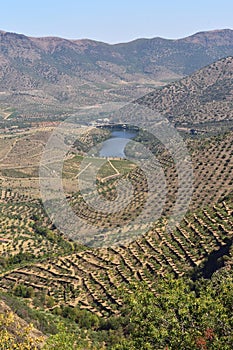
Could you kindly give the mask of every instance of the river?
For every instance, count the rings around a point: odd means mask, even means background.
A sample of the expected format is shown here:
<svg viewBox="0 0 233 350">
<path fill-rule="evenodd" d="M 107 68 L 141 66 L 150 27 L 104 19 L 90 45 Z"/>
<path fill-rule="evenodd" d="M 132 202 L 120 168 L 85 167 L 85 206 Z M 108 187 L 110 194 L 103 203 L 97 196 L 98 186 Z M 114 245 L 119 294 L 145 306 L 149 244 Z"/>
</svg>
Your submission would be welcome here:
<svg viewBox="0 0 233 350">
<path fill-rule="evenodd" d="M 113 157 L 126 158 L 125 152 L 125 148 L 128 142 L 137 135 L 137 132 L 133 130 L 127 130 L 123 129 L 125 130 L 115 130 L 111 132 L 111 137 L 107 140 L 102 143 L 102 147 L 100 151 L 99 150 L 99 155 L 102 157 Z"/>
</svg>

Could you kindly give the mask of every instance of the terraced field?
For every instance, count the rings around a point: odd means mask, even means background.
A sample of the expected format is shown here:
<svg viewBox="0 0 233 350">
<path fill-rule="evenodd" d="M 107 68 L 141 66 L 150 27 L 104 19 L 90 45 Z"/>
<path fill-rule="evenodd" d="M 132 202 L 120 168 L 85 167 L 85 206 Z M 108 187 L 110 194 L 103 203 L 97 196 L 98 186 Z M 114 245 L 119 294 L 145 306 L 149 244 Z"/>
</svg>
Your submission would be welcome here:
<svg viewBox="0 0 233 350">
<path fill-rule="evenodd" d="M 22 260 L 37 259 L 41 257 L 60 254 L 72 251 L 73 247 L 72 243 L 62 237 L 58 231 L 50 222 L 41 204 L 40 200 L 30 198 L 25 195 L 20 195 L 9 190 L 0 190 L 0 247 L 1 256 L 0 260 L 1 268 L 7 268 L 8 264 L 13 263 L 20 263 Z"/>
<path fill-rule="evenodd" d="M 232 263 L 232 252 L 230 248 L 232 244 L 233 226 L 233 207 L 232 196 L 224 201 L 189 215 L 181 222 L 174 232 L 167 233 L 165 219 L 155 224 L 155 228 L 141 238 L 126 246 L 86 250 L 82 252 L 71 254 L 64 254 L 56 258 L 52 257 L 40 262 L 28 264 L 1 274 L 0 283 L 1 288 L 6 291 L 14 290 L 17 285 L 23 284 L 27 287 L 32 287 L 38 295 L 42 293 L 51 297 L 59 304 L 78 305 L 99 315 L 105 316 L 118 313 L 122 305 L 121 290 L 128 290 L 129 283 L 137 280 L 142 281 L 151 286 L 158 275 L 163 275 L 167 272 L 172 272 L 178 277 L 199 266 L 209 255 L 217 252 L 218 257 L 228 254 L 229 258 L 225 263 Z M 216 257 L 216 264 L 220 264 Z"/>
<path fill-rule="evenodd" d="M 188 141 L 188 147 L 192 156 L 192 162 L 194 179 L 193 184 L 193 191 L 191 207 L 195 209 L 214 203 L 222 199 L 232 191 L 233 183 L 233 133 L 229 131 L 229 133 L 212 137 Z M 167 178 L 174 182 L 176 177 L 173 169 L 168 169 L 168 174 Z M 173 189 L 173 186 L 168 187 Z"/>
<path fill-rule="evenodd" d="M 215 137 L 186 140 L 191 154 L 194 173 L 194 184 L 191 210 L 173 232 L 166 230 L 167 218 L 173 207 L 177 189 L 177 172 L 169 156 L 162 152 L 160 155 L 169 189 L 165 207 L 161 219 L 154 223 L 153 229 L 146 233 L 146 227 L 131 227 L 136 233 L 140 229 L 141 238 L 137 238 L 131 243 L 109 248 L 87 249 L 77 252 L 77 245 L 64 239 L 49 221 L 39 200 L 4 188 L 1 192 L 1 230 L 0 239 L 2 256 L 1 261 L 3 269 L 0 278 L 0 287 L 5 291 L 14 291 L 16 287 L 22 284 L 28 288 L 32 287 L 36 294 L 31 302 L 36 304 L 36 299 L 43 295 L 53 300 L 55 305 L 67 304 L 73 306 L 78 305 L 99 315 L 105 316 L 119 313 L 122 305 L 121 293 L 122 289 L 129 291 L 129 282 L 143 281 L 151 287 L 157 276 L 171 272 L 178 276 L 188 273 L 194 268 L 202 270 L 202 266 L 208 266 L 208 260 L 211 256 L 213 268 L 222 264 L 232 264 L 233 204 L 231 192 L 233 176 L 232 165 L 233 132 Z M 122 233 L 121 228 L 125 222 L 137 216 L 147 198 L 147 181 L 140 169 L 127 165 L 124 169 L 122 161 L 110 161 L 117 170 L 118 165 L 122 173 L 121 177 L 130 179 L 134 187 L 134 200 L 122 214 L 100 217 L 98 212 L 89 213 L 89 208 L 85 207 L 79 192 L 68 197 L 74 209 L 92 224 L 98 224 L 107 229 L 113 229 L 117 236 Z M 98 190 L 100 195 L 110 200 L 115 199 L 116 179 L 107 179 L 113 172 L 113 167 L 108 165 L 100 173 Z M 66 180 L 73 180 L 79 170 L 80 159 L 75 160 L 76 155 L 66 161 L 65 168 Z M 24 259 L 23 262 L 12 260 L 12 255 L 29 254 L 29 261 Z M 133 232 L 122 232 L 126 235 Z M 47 305 L 48 309 L 55 306 Z"/>
<path fill-rule="evenodd" d="M 116 197 L 117 181 L 121 178 L 129 180 L 133 186 L 134 190 L 134 196 L 133 201 L 129 202 L 122 210 L 111 213 L 103 214 L 99 211 L 91 209 L 85 202 L 82 194 L 78 192 L 70 197 L 69 200 L 75 213 L 88 223 L 110 230 L 111 228 L 111 237 L 105 237 L 105 243 L 109 245 L 115 243 L 122 233 L 127 239 L 132 239 L 140 232 L 146 232 L 146 221 L 141 220 L 141 225 L 137 222 L 135 225 L 127 226 L 128 223 L 133 220 L 144 211 L 146 219 L 149 211 L 153 209 L 155 214 L 160 212 L 164 189 L 161 185 L 161 177 L 158 176 L 157 183 L 154 179 L 154 184 L 155 192 L 152 196 L 148 197 L 148 183 L 145 174 L 137 167 L 128 168 L 128 172 L 124 173 L 121 168 L 121 175 L 116 177 L 111 175 L 105 176 L 114 172 L 108 164 L 103 167 L 102 174 L 107 181 L 103 181 L 99 179 L 98 189 L 100 196 L 109 200 L 114 209 L 114 201 Z M 232 191 L 233 179 L 233 132 L 222 135 L 208 138 L 187 140 L 187 145 L 190 151 L 192 157 L 193 175 L 193 182 L 190 209 L 195 210 L 217 202 L 222 200 Z M 165 174 L 167 191 L 166 198 L 161 216 L 168 216 L 172 213 L 177 197 L 177 191 L 180 185 L 178 180 L 178 176 L 175 164 L 169 155 L 163 150 L 157 157 L 162 165 Z M 179 205 L 182 209 L 182 201 L 191 189 L 187 187 L 185 176 L 182 180 L 183 192 L 182 192 Z M 122 203 L 127 203 L 129 193 L 126 190 L 122 195 Z M 88 229 L 83 224 L 82 231 L 88 235 Z M 146 212 L 145 205 L 149 198 L 150 206 Z M 117 168 L 120 161 L 114 161 Z M 129 227 L 124 232 L 121 227 Z"/>
</svg>

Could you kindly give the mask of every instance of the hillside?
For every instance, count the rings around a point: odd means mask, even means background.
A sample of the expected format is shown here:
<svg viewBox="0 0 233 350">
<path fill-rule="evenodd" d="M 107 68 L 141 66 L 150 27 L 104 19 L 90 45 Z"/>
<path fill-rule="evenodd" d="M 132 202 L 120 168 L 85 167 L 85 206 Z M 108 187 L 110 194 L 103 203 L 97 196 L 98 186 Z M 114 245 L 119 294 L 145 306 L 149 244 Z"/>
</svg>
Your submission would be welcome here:
<svg viewBox="0 0 233 350">
<path fill-rule="evenodd" d="M 3 291 L 13 292 L 17 295 L 32 299 L 34 307 L 42 306 L 52 310 L 54 305 L 67 305 L 87 310 L 99 316 L 106 317 L 110 315 L 119 315 L 123 306 L 122 294 L 121 290 L 129 292 L 132 283 L 139 281 L 143 282 L 155 292 L 153 285 L 156 278 L 165 276 L 169 272 L 178 277 L 198 271 L 205 277 L 211 277 L 214 272 L 223 266 L 232 267 L 232 250 L 233 206 L 231 194 L 223 201 L 188 214 L 176 229 L 172 232 L 165 232 L 165 220 L 155 224 L 155 228 L 143 237 L 125 246 L 96 249 L 90 249 L 77 253 L 61 255 L 57 257 L 52 257 L 35 262 L 24 263 L 19 266 L 12 264 L 8 270 L 3 272 L 0 277 L 0 286 Z M 33 289 L 33 294 L 29 294 Z"/>
<path fill-rule="evenodd" d="M 146 105 L 164 115 L 178 125 L 191 125 L 222 121 L 233 121 L 233 110 L 232 106 L 233 96 L 233 57 L 228 57 L 217 61 L 209 66 L 203 68 L 191 75 L 176 82 L 170 84 L 159 90 L 156 90 L 136 102 Z"/>
<path fill-rule="evenodd" d="M 90 40 L 69 40 L 55 37 L 33 38 L 19 34 L 4 32 L 0 32 L 0 115 L 7 119 L 16 113 L 24 115 L 40 115 L 44 113 L 63 114 L 84 105 L 92 105 L 108 101 L 129 101 L 136 97 L 141 96 L 149 92 L 151 88 L 161 85 L 170 80 L 177 79 L 219 59 L 233 54 L 233 30 L 226 29 L 217 31 L 199 33 L 187 38 L 176 40 L 171 40 L 159 38 L 149 39 L 139 39 L 128 43 L 111 45 Z M 9 112 L 8 107 L 14 108 Z"/>
<path fill-rule="evenodd" d="M 201 267 L 210 256 L 213 270 L 209 268 L 208 261 L 204 267 L 204 273 L 209 274 L 223 265 L 232 266 L 232 193 L 232 158 L 233 132 L 227 134 L 215 136 L 211 138 L 195 139 L 188 140 L 187 145 L 192 156 L 194 176 L 193 196 L 190 209 L 185 218 L 173 232 L 166 232 L 166 216 L 154 223 L 154 229 L 130 243 L 119 246 L 108 245 L 110 248 L 75 250 L 72 244 L 58 237 L 57 230 L 50 226 L 48 219 L 40 206 L 40 202 L 20 195 L 8 190 L 1 193 L 1 236 L 4 255 L 1 260 L 2 272 L 0 279 L 0 288 L 9 292 L 19 285 L 23 285 L 27 288 L 34 287 L 36 306 L 40 299 L 45 307 L 50 308 L 49 303 L 76 306 L 102 316 L 118 314 L 122 304 L 122 299 L 118 289 L 123 288 L 127 291 L 133 281 L 143 281 L 150 286 L 157 276 L 163 276 L 168 272 L 181 276 Z M 102 218 L 84 207 L 79 194 L 73 194 L 70 198 L 74 210 L 79 212 L 81 207 L 81 215 L 112 229 L 105 239 L 111 238 L 111 234 L 121 235 L 121 227 L 124 223 L 124 217 L 117 214 Z M 145 183 L 140 180 L 140 175 L 134 167 L 126 176 L 131 178 L 138 194 L 126 215 L 137 215 L 138 203 L 141 207 L 145 198 L 141 195 L 146 189 Z M 172 165 L 165 168 L 165 172 L 169 189 L 165 210 L 165 215 L 173 208 L 177 185 L 176 180 L 177 176 Z M 102 184 L 102 190 L 110 200 L 114 196 L 114 181 L 109 181 Z M 71 175 L 73 169 L 77 173 L 80 160 L 70 159 L 64 169 Z M 134 224 L 130 231 L 122 231 L 126 235 L 133 235 L 140 227 Z M 163 152 L 158 159 L 165 162 Z M 53 246 L 53 255 L 49 252 Z M 45 301 L 43 295 L 48 295 Z M 39 245 L 40 249 L 35 249 Z"/>
<path fill-rule="evenodd" d="M 2 349 L 8 349 L 12 348 L 17 349 L 39 349 L 44 341 L 45 337 L 40 331 L 27 323 L 23 318 L 18 316 L 3 300 L 0 300 L 0 345 Z"/>
<path fill-rule="evenodd" d="M 186 350 L 232 349 L 233 261 L 233 69 L 233 29 L 198 33 L 184 39 L 170 40 L 160 38 L 136 40 L 132 42 L 114 45 L 88 40 L 71 40 L 50 37 L 34 38 L 19 34 L 0 32 L 0 324 L 0 349 L 87 350 Z M 166 188 L 165 192 L 161 177 L 154 177 L 151 190 L 147 169 L 125 158 L 108 157 L 96 174 L 96 189 L 100 199 L 110 203 L 113 211 L 105 211 L 89 202 L 89 189 L 83 188 L 78 179 L 83 172 L 85 182 L 92 176 L 91 160 L 99 162 L 99 156 L 91 149 L 110 136 L 112 115 L 108 112 L 109 130 L 90 122 L 100 116 L 105 124 L 105 112 L 99 112 L 102 103 L 122 100 L 135 102 L 122 108 L 123 113 L 113 113 L 114 121 L 136 125 L 140 118 L 141 124 L 159 126 L 163 115 L 176 126 L 190 155 L 184 159 L 192 170 L 192 181 L 187 181 L 188 172 L 179 172 L 179 159 L 183 153 L 179 145 L 172 150 L 153 136 L 152 129 L 139 128 L 134 140 L 153 153 L 162 170 Z M 55 224 L 53 211 L 46 209 L 57 192 L 55 187 L 49 188 L 51 177 L 57 178 L 59 172 L 53 171 L 53 164 L 58 165 L 56 151 L 48 161 L 43 155 L 48 151 L 45 147 L 59 121 L 70 114 L 87 127 L 66 130 L 65 143 L 72 147 L 67 150 L 62 168 L 62 184 L 65 196 L 74 214 L 81 219 L 75 226 L 67 219 L 65 207 L 59 208 L 59 219 L 68 221 L 62 233 Z M 171 226 L 176 207 L 185 215 Z M 44 181 L 47 194 L 45 202 L 41 188 Z M 123 182 L 130 182 L 123 192 L 118 190 Z M 125 121 L 127 107 L 133 111 Z M 129 143 L 125 150 L 126 157 L 131 148 Z M 158 173 L 158 167 L 149 167 L 154 173 Z M 190 195 L 190 201 L 186 211 L 186 198 Z M 118 208 L 117 199 L 126 205 Z M 176 139 L 171 136 L 169 140 L 173 146 Z M 48 169 L 48 173 L 40 171 L 42 167 Z M 147 226 L 147 211 L 151 214 Z M 95 234 L 95 228 L 100 228 L 100 234 Z M 162 209 L 156 217 L 156 208 Z M 134 194 L 130 198 L 131 186 Z M 149 189 L 154 192 L 149 197 Z"/>
</svg>

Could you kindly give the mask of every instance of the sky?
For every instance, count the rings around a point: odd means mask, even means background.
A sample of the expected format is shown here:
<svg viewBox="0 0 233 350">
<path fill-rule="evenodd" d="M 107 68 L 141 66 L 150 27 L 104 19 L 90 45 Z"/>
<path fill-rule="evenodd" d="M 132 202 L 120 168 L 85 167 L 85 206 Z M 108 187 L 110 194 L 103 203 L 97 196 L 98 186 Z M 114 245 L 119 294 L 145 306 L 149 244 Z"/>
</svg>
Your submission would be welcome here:
<svg viewBox="0 0 233 350">
<path fill-rule="evenodd" d="M 233 29 L 233 0 L 198 0 L 194 1 L 182 0 L 89 0 L 82 1 L 78 0 L 6 0 L 0 0 L 0 30 L 21 33 L 30 36 L 57 36 L 70 39 L 80 39 L 87 38 L 111 43 L 126 42 L 138 38 L 164 37 L 172 39 L 185 37 L 200 31 L 228 28 Z"/>
</svg>

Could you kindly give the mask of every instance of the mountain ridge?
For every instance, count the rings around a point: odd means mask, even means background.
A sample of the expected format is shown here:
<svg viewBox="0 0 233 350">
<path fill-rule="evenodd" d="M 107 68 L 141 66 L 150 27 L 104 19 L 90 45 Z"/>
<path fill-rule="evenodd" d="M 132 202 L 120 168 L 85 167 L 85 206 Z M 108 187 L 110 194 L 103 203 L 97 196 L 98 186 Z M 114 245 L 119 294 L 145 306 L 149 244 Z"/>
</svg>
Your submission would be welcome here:
<svg viewBox="0 0 233 350">
<path fill-rule="evenodd" d="M 138 39 L 129 43 L 109 44 L 88 39 L 78 40 L 70 40 L 57 37 L 49 37 L 35 38 L 20 34 L 0 31 L 0 111 L 13 106 L 21 115 L 47 114 L 53 112 L 54 114 L 77 109 L 81 106 L 92 105 L 109 102 L 123 101 L 128 102 L 146 94 L 153 88 L 164 85 L 168 82 L 176 80 L 193 73 L 195 71 L 224 57 L 233 55 L 233 30 L 226 29 L 208 32 L 200 32 L 183 39 L 165 39 L 161 38 L 145 39 Z"/>
<path fill-rule="evenodd" d="M 33 36 L 22 33 L 11 31 L 0 30 L 0 34 L 12 34 L 14 35 L 26 37 L 33 40 L 34 39 L 60 39 L 76 43 L 83 42 L 87 41 L 95 43 L 101 43 L 110 46 L 115 46 L 123 44 L 127 44 L 132 43 L 139 40 L 150 40 L 161 39 L 165 41 L 187 41 L 185 40 L 192 41 L 192 38 L 193 39 L 202 35 L 206 36 L 214 36 L 214 34 L 221 34 L 219 35 L 228 34 L 233 35 L 233 29 L 229 28 L 222 28 L 224 29 L 219 29 L 207 30 L 199 31 L 189 35 L 179 38 L 165 38 L 161 36 L 150 37 L 143 37 L 135 38 L 135 39 L 123 42 L 111 43 L 105 42 L 101 40 L 97 40 L 89 38 L 78 38 L 80 39 L 72 38 L 73 39 L 63 37 L 61 36 L 54 35 L 42 36 Z"/>
</svg>

